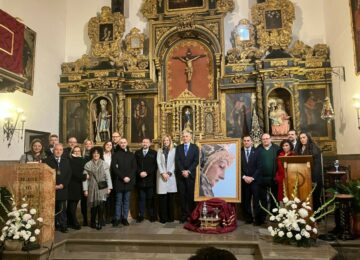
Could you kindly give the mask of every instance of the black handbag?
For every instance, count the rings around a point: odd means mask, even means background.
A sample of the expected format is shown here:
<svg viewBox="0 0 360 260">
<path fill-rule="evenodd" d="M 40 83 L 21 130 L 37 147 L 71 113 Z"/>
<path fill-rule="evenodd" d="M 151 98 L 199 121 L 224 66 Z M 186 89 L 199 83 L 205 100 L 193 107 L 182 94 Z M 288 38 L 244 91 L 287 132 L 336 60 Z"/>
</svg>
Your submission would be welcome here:
<svg viewBox="0 0 360 260">
<path fill-rule="evenodd" d="M 108 188 L 108 186 L 107 181 L 102 181 L 98 182 L 94 174 L 93 176 L 98 185 L 98 189 L 100 190 Z"/>
<path fill-rule="evenodd" d="M 109 187 L 108 186 L 107 181 L 100 181 L 99 183 L 98 181 L 98 186 L 99 190 L 105 189 Z"/>
</svg>

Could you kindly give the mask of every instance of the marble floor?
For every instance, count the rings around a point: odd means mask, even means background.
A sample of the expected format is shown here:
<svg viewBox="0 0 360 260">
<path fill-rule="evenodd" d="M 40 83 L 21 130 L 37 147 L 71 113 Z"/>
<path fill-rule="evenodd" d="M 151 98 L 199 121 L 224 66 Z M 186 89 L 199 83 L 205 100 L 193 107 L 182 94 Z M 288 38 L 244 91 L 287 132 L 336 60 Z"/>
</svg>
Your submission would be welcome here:
<svg viewBox="0 0 360 260">
<path fill-rule="evenodd" d="M 305 249 L 292 246 L 273 244 L 265 226 L 257 227 L 239 221 L 237 229 L 230 233 L 216 235 L 195 233 L 184 229 L 182 225 L 177 222 L 164 224 L 157 222 L 151 223 L 146 220 L 141 223 L 136 223 L 133 219 L 128 227 L 120 226 L 115 228 L 110 225 L 108 225 L 100 231 L 88 227 L 84 227 L 80 230 L 70 230 L 65 234 L 56 231 L 55 240 L 55 245 L 50 259 L 186 259 L 195 253 L 197 249 L 208 246 L 213 246 L 226 249 L 230 251 L 239 259 L 352 259 L 350 260 L 360 259 L 360 254 L 356 252 L 356 248 L 360 248 L 360 240 L 352 240 L 349 247 L 347 246 L 349 242 L 338 241 L 334 242 L 341 251 L 341 255 L 336 258 L 337 252 L 328 242 L 318 240 L 317 246 Z M 320 225 L 320 230 L 325 228 L 324 225 Z"/>
</svg>

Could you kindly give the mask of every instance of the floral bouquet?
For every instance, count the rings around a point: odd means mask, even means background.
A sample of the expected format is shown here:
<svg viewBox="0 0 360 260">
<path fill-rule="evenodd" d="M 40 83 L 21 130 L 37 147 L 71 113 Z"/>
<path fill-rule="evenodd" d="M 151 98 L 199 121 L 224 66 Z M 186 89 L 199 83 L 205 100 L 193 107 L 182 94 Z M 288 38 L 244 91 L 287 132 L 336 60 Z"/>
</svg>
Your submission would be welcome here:
<svg viewBox="0 0 360 260">
<path fill-rule="evenodd" d="M 323 211 L 336 199 L 334 197 L 322 205 L 317 211 L 313 212 L 310 203 L 311 196 L 316 187 L 316 185 L 307 197 L 305 201 L 301 201 L 297 196 L 298 179 L 296 179 L 296 183 L 294 188 L 294 192 L 291 194 L 291 198 L 287 197 L 285 185 L 284 186 L 284 197 L 281 204 L 278 203 L 271 192 L 269 193 L 276 204 L 276 208 L 272 208 L 271 212 L 266 209 L 260 204 L 261 208 L 270 215 L 270 221 L 274 223 L 274 225 L 267 228 L 273 238 L 274 242 L 285 244 L 295 244 L 299 246 L 309 247 L 315 243 L 318 233 L 316 221 L 335 210 L 335 205 L 331 207 L 328 211 Z"/>
<path fill-rule="evenodd" d="M 15 240 L 24 241 L 24 244 L 35 243 L 37 242 L 37 238 L 40 233 L 40 229 L 43 223 L 43 218 L 37 216 L 37 210 L 33 208 L 28 209 L 30 208 L 24 197 L 23 204 L 18 208 L 15 203 L 12 197 L 12 205 L 13 207 L 11 211 L 7 210 L 1 201 L 0 203 L 3 208 L 7 213 L 8 218 L 5 223 L 4 227 L 2 228 L 2 232 L 0 237 L 0 241 L 11 240 Z"/>
</svg>

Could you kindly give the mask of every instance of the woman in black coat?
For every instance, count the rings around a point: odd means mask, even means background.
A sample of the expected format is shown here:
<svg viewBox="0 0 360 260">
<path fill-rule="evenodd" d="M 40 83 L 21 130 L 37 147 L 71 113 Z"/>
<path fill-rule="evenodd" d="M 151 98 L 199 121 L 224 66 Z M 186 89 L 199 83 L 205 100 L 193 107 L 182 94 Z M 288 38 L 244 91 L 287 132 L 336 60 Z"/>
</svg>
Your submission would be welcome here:
<svg viewBox="0 0 360 260">
<path fill-rule="evenodd" d="M 83 174 L 85 162 L 84 158 L 81 155 L 81 148 L 78 146 L 74 146 L 71 152 L 70 159 L 70 165 L 72 170 L 72 174 L 68 190 L 68 205 L 67 209 L 68 225 L 72 228 L 77 230 L 82 229 L 77 219 L 76 214 L 76 210 L 80 199 L 83 192 L 82 183 L 86 178 L 86 175 Z"/>
<path fill-rule="evenodd" d="M 299 136 L 300 142 L 300 144 L 297 149 L 296 153 L 299 155 L 311 155 L 313 159 L 312 170 L 312 182 L 316 184 L 316 188 L 313 193 L 313 210 L 316 211 L 321 205 L 321 193 L 323 186 L 322 178 L 321 151 L 319 147 L 314 143 L 310 135 L 304 132 L 301 132 Z"/>
</svg>

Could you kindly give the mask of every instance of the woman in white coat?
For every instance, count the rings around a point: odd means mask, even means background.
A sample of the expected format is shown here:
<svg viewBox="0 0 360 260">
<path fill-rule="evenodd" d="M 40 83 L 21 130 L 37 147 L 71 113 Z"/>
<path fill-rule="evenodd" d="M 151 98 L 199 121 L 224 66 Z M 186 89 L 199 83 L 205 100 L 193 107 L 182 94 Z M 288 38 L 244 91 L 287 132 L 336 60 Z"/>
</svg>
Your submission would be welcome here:
<svg viewBox="0 0 360 260">
<path fill-rule="evenodd" d="M 159 215 L 161 223 L 172 222 L 174 221 L 174 196 L 177 191 L 176 180 L 174 170 L 175 172 L 175 149 L 172 142 L 170 135 L 165 135 L 162 139 L 162 143 L 160 148 L 157 153 L 157 163 L 158 167 L 157 178 L 157 192 L 159 199 Z"/>
</svg>

